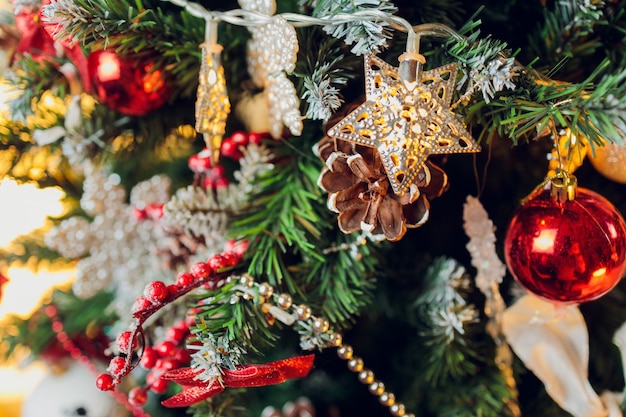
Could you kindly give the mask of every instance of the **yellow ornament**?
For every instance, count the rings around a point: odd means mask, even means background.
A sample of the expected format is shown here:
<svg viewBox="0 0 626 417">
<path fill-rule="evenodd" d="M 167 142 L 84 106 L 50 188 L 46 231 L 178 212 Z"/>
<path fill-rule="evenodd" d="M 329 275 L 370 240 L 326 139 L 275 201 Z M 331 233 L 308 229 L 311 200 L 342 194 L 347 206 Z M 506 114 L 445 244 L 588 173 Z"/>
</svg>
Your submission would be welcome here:
<svg viewBox="0 0 626 417">
<path fill-rule="evenodd" d="M 564 171 L 571 174 L 579 167 L 581 166 L 584 161 L 588 146 L 586 141 L 572 134 L 569 128 L 559 131 L 559 136 L 555 141 L 555 145 L 548 157 L 549 162 L 548 171 L 548 177 L 553 177 L 560 171 Z"/>
<path fill-rule="evenodd" d="M 230 112 L 230 105 L 223 68 L 221 64 L 222 45 L 217 44 L 217 24 L 207 21 L 206 35 L 208 39 L 201 45 L 202 51 L 202 58 L 200 70 L 195 111 L 196 121 L 195 127 L 197 132 L 203 134 L 205 143 L 211 153 L 213 162 L 217 163 L 220 153 L 221 144 L 226 128 L 226 121 Z"/>
<path fill-rule="evenodd" d="M 621 183 L 626 184 L 626 145 L 612 143 L 608 143 L 603 146 L 595 149 L 595 157 L 590 149 L 589 153 L 589 157 L 592 164 L 598 172 L 610 180 Z"/>
</svg>

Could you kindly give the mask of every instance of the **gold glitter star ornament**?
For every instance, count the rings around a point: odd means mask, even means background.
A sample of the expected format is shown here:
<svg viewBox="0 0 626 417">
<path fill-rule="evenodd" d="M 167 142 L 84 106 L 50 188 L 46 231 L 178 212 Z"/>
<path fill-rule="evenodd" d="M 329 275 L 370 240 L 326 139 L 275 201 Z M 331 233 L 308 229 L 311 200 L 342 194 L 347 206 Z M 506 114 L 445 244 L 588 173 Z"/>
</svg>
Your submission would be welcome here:
<svg viewBox="0 0 626 417">
<path fill-rule="evenodd" d="M 421 71 L 421 63 L 410 57 L 406 60 L 413 65 L 402 65 L 404 55 L 400 57 L 401 65 L 400 70 L 369 54 L 365 59 L 365 75 L 366 101 L 328 131 L 328 136 L 377 149 L 394 192 L 400 196 L 411 188 L 416 176 L 430 155 L 478 152 L 480 148 L 465 127 L 450 107 L 455 86 L 456 64 L 449 64 L 427 71 Z"/>
</svg>

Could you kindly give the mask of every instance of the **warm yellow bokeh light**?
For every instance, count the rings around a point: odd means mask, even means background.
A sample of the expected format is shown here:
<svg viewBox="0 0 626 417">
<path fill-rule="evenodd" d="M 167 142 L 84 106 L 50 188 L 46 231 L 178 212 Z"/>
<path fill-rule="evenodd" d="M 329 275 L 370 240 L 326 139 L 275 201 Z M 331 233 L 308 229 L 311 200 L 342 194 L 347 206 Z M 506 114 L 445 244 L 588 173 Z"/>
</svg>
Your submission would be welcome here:
<svg viewBox="0 0 626 417">
<path fill-rule="evenodd" d="M 5 179 L 0 182 L 0 246 L 5 246 L 18 236 L 29 232 L 44 225 L 46 216 L 57 216 L 61 214 L 63 209 L 60 199 L 64 193 L 60 190 L 53 188 L 39 189 L 33 184 L 25 184 L 21 185 L 11 180 Z"/>
<path fill-rule="evenodd" d="M 68 282 L 72 277 L 74 271 L 66 270 L 52 272 L 43 270 L 35 272 L 22 268 L 10 268 L 7 273 L 10 280 L 3 288 L 3 296 L 0 302 L 0 320 L 8 314 L 16 314 L 26 317 L 38 306 L 42 298 L 51 288 Z"/>
<path fill-rule="evenodd" d="M 5 179 L 0 182 L 0 247 L 7 245 L 18 236 L 28 233 L 44 225 L 47 217 L 61 214 L 63 209 L 60 199 L 63 194 L 61 190 L 50 188 L 41 190 L 32 184 L 19 184 L 11 180 Z M 52 287 L 68 281 L 72 276 L 72 271 L 59 271 L 51 272 L 41 269 L 35 273 L 25 268 L 10 267 L 7 271 L 0 271 L 8 277 L 9 281 L 2 288 L 2 297 L 0 301 L 0 320 L 8 314 L 28 315 L 37 307 L 41 299 Z"/>
<path fill-rule="evenodd" d="M 63 194 L 61 190 L 50 188 L 41 190 L 32 184 L 19 184 L 12 180 L 4 179 L 0 184 L 0 247 L 7 245 L 14 239 L 20 235 L 25 234 L 44 225 L 47 217 L 61 214 L 63 209 L 60 199 Z M 36 273 L 24 268 L 11 268 L 7 271 L 0 271 L 8 276 L 9 280 L 3 287 L 3 296 L 0 302 L 0 319 L 11 313 L 22 315 L 28 315 L 38 304 L 41 298 L 51 287 L 68 281 L 71 277 L 71 271 L 62 271 L 52 272 L 40 270 Z"/>
<path fill-rule="evenodd" d="M 19 185 L 13 181 L 6 179 L 0 181 L 0 246 L 5 246 L 18 236 L 27 233 L 44 225 L 46 216 L 61 214 L 63 208 L 60 200 L 62 192 L 56 189 L 39 189 L 32 184 Z M 26 317 L 40 304 L 42 299 L 52 287 L 70 281 L 73 271 L 58 271 L 52 272 L 40 270 L 36 273 L 27 269 L 13 267 L 3 272 L 11 280 L 2 287 L 2 297 L 0 301 L 0 321 L 11 313 Z M 24 397 L 46 373 L 45 365 L 31 365 L 25 369 L 16 369 L 12 367 L 0 367 L 0 408 L 2 416 L 11 417 L 20 415 L 21 403 Z"/>
</svg>

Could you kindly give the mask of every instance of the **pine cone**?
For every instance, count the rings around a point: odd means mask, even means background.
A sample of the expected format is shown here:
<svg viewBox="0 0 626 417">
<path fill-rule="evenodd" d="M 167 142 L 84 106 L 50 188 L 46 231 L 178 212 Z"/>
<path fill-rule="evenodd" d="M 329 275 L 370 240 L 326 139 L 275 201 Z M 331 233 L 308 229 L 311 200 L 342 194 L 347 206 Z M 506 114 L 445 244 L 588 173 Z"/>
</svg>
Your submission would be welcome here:
<svg viewBox="0 0 626 417">
<path fill-rule="evenodd" d="M 164 268 L 175 271 L 181 268 L 188 268 L 192 262 L 192 258 L 200 249 L 205 247 L 204 236 L 197 237 L 180 229 L 168 227 L 162 230 L 163 235 L 159 240 L 155 255 L 159 257 Z"/>
<path fill-rule="evenodd" d="M 439 196 L 446 190 L 448 184 L 446 173 L 430 161 L 426 161 L 415 179 L 408 192 L 400 196 L 393 192 L 381 160 L 376 150 L 325 136 L 316 146 L 317 155 L 326 163 L 318 181 L 321 187 L 329 193 L 328 208 L 338 213 L 339 228 L 346 234 L 362 230 L 377 235 L 382 235 L 390 241 L 397 241 L 403 237 L 407 229 L 419 227 L 427 221 L 429 214 L 429 200 Z"/>
</svg>

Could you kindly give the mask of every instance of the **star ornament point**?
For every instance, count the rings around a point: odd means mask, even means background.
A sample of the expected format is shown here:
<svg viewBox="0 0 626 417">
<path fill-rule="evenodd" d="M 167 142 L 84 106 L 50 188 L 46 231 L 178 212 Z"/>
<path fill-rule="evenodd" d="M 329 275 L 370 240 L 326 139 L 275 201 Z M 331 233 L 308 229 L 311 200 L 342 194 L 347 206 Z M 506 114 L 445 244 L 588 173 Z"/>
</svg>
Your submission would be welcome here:
<svg viewBox="0 0 626 417">
<path fill-rule="evenodd" d="M 330 129 L 327 135 L 334 138 L 377 149 L 394 192 L 400 196 L 408 191 L 416 176 L 430 155 L 478 152 L 480 147 L 450 107 L 455 86 L 456 64 L 449 64 L 423 72 L 415 84 L 411 85 L 403 81 L 398 74 L 398 68 L 391 66 L 379 58 L 371 55 L 365 57 L 365 73 L 366 101 Z"/>
</svg>

